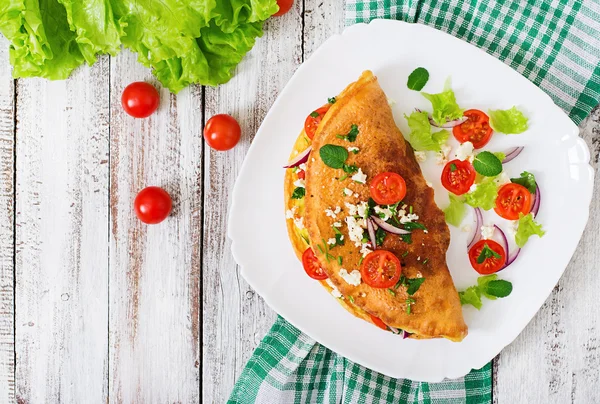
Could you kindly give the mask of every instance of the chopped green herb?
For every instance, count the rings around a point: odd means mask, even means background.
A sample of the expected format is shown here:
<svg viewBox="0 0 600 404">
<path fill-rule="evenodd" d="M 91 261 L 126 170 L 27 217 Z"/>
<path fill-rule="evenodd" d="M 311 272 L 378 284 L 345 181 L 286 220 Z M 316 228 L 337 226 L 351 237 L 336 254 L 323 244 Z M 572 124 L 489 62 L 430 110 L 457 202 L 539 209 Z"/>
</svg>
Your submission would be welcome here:
<svg viewBox="0 0 600 404">
<path fill-rule="evenodd" d="M 493 177 L 499 175 L 502 171 L 502 164 L 498 157 L 492 153 L 488 151 L 484 151 L 477 154 L 473 162 L 473 166 L 476 172 L 484 176 Z"/>
<path fill-rule="evenodd" d="M 413 279 L 406 278 L 405 282 L 408 285 L 407 290 L 407 294 L 412 296 L 413 295 L 418 291 L 425 279 L 426 278 L 422 277 L 420 278 L 411 278 Z"/>
<path fill-rule="evenodd" d="M 403 258 L 407 256 L 409 253 L 408 251 L 405 251 L 402 255 L 401 257 Z"/>
<path fill-rule="evenodd" d="M 354 154 L 358 154 L 360 150 L 357 148 L 355 148 L 350 151 Z"/>
<path fill-rule="evenodd" d="M 296 173 L 299 169 L 299 168 L 297 165 L 296 167 L 292 167 L 291 169 L 293 173 Z"/>
<path fill-rule="evenodd" d="M 429 72 L 423 67 L 416 68 L 409 76 L 407 83 L 407 87 L 412 90 L 419 91 L 423 89 L 429 78 Z"/>
<path fill-rule="evenodd" d="M 410 244 L 412 243 L 412 239 L 411 234 L 401 234 L 399 236 L 403 242 L 408 243 L 406 244 Z"/>
<path fill-rule="evenodd" d="M 486 242 L 478 257 L 476 261 L 478 264 L 482 264 L 486 259 L 490 258 L 494 258 L 498 259 L 502 257 L 501 256 L 490 248 Z"/>
<path fill-rule="evenodd" d="M 329 98 L 328 99 L 328 103 L 330 104 L 334 104 L 336 101 L 336 97 L 331 97 Z"/>
<path fill-rule="evenodd" d="M 348 298 L 351 303 L 355 303 L 353 296 L 349 295 Z"/>
<path fill-rule="evenodd" d="M 389 289 L 387 289 L 390 294 L 395 297 L 396 295 L 395 291 L 391 289 L 387 288 Z"/>
<path fill-rule="evenodd" d="M 450 171 L 453 172 L 457 170 L 457 168 L 456 164 L 452 163 L 451 165 L 450 163 Z"/>
<path fill-rule="evenodd" d="M 407 314 L 411 314 L 411 305 L 415 303 L 415 300 L 411 298 L 407 298 L 409 299 L 406 299 L 406 306 L 407 304 L 406 310 Z"/>
<path fill-rule="evenodd" d="M 429 259 L 427 258 L 421 262 L 423 263 L 421 264 L 426 265 L 428 263 Z"/>
<path fill-rule="evenodd" d="M 410 231 L 418 229 L 427 230 L 426 226 L 420 223 L 416 222 L 407 222 L 403 224 L 405 229 Z"/>
<path fill-rule="evenodd" d="M 383 243 L 387 234 L 388 233 L 381 228 L 378 228 L 375 234 L 376 241 L 376 245 L 380 247 Z"/>
<path fill-rule="evenodd" d="M 358 171 L 358 167 L 355 165 L 348 165 L 344 163 L 342 167 L 343 171 L 347 173 L 354 173 Z"/>
<path fill-rule="evenodd" d="M 336 242 L 334 246 L 340 246 L 344 245 L 344 241 L 343 236 L 342 234 L 335 234 L 335 238 Z"/>
<path fill-rule="evenodd" d="M 365 258 L 361 256 L 358 263 L 359 267 L 361 265 L 364 259 Z"/>
<path fill-rule="evenodd" d="M 296 187 L 294 190 L 291 198 L 294 199 L 302 199 L 305 195 L 305 188 L 303 187 Z"/>
<path fill-rule="evenodd" d="M 409 213 L 412 214 L 413 212 L 413 207 L 411 204 L 409 207 Z"/>
<path fill-rule="evenodd" d="M 310 117 L 316 118 L 320 116 L 320 114 L 316 111 L 314 111 L 310 113 Z"/>
<path fill-rule="evenodd" d="M 345 135 L 341 135 L 341 134 L 336 135 L 337 138 L 344 139 L 350 142 L 355 142 L 356 138 L 359 133 L 358 127 L 356 124 L 352 124 L 351 127 L 350 131 Z"/>
<path fill-rule="evenodd" d="M 531 173 L 525 171 L 521 173 L 519 178 L 511 178 L 511 182 L 514 183 L 521 185 L 528 189 L 531 194 L 535 194 L 536 190 L 536 183 L 535 176 Z"/>
<path fill-rule="evenodd" d="M 348 157 L 348 151 L 344 147 L 336 145 L 330 144 L 326 144 L 320 148 L 319 153 L 321 158 L 324 163 L 328 166 L 335 169 L 339 169 L 343 168 Z"/>
<path fill-rule="evenodd" d="M 344 174 L 343 176 L 339 178 L 339 181 L 342 181 L 348 178 L 349 175 L 348 174 Z"/>
<path fill-rule="evenodd" d="M 342 235 L 342 233 L 337 227 L 333 226 L 332 227 L 332 228 L 334 231 L 336 235 Z"/>
<path fill-rule="evenodd" d="M 337 259 L 338 264 L 341 266 L 343 261 L 342 256 L 338 256 Z"/>
<path fill-rule="evenodd" d="M 321 245 L 319 244 L 317 244 L 317 246 L 319 250 L 322 254 L 325 254 L 325 252 Z"/>
<path fill-rule="evenodd" d="M 310 244 L 309 238 L 303 234 L 301 232 L 300 235 L 305 242 L 306 244 Z"/>
</svg>

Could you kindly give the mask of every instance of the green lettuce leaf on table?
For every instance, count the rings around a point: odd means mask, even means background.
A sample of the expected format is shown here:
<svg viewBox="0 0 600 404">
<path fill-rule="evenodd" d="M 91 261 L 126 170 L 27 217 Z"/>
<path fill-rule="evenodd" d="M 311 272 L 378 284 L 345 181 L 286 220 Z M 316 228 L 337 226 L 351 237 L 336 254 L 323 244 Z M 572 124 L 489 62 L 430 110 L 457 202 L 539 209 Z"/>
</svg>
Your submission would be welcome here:
<svg viewBox="0 0 600 404">
<path fill-rule="evenodd" d="M 275 0 L 194 0 L 187 2 L 172 0 L 142 2 L 134 0 L 91 0 L 83 2 L 76 0 L 10 0 L 0 5 L 0 31 L 11 41 L 10 54 L 14 77 L 44 77 L 50 79 L 66 79 L 76 67 L 84 63 L 93 64 L 99 54 L 117 55 L 122 45 L 138 53 L 138 61 L 151 69 L 163 85 L 176 92 L 190 84 L 217 85 L 227 82 L 232 76 L 236 66 L 253 46 L 257 37 L 262 36 L 262 23 L 279 9 Z"/>
</svg>

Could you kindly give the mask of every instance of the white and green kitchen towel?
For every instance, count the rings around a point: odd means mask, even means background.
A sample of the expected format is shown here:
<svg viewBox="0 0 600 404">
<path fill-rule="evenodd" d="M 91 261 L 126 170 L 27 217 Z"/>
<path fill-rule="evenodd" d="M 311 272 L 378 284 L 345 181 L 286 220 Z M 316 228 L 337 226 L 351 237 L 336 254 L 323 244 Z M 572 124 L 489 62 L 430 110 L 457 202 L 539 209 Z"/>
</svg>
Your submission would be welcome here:
<svg viewBox="0 0 600 404">
<path fill-rule="evenodd" d="M 568 0 L 459 1 L 445 0 L 346 0 L 346 24 L 366 22 L 376 18 L 388 18 L 432 26 L 477 46 L 506 63 L 540 87 L 577 123 L 581 122 L 600 101 L 600 2 L 594 0 L 585 2 Z M 387 377 L 352 362 L 322 346 L 279 317 L 252 356 L 242 373 L 229 399 L 230 403 L 466 403 L 491 403 L 491 364 L 471 372 L 463 378 L 435 383 L 427 383 Z"/>
</svg>

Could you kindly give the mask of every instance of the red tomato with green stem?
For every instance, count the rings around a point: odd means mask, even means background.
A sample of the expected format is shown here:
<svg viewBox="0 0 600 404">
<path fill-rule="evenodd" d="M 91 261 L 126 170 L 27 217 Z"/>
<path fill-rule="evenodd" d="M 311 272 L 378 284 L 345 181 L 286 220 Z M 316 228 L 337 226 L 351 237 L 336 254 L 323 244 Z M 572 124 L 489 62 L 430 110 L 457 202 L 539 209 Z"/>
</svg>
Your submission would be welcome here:
<svg viewBox="0 0 600 404">
<path fill-rule="evenodd" d="M 456 195 L 462 195 L 469 191 L 475 180 L 476 176 L 476 172 L 472 164 L 468 160 L 463 161 L 456 159 L 447 163 L 442 172 L 441 177 L 441 181 L 444 188 Z"/>
<path fill-rule="evenodd" d="M 135 82 L 128 85 L 123 91 L 121 99 L 122 106 L 126 113 L 136 118 L 144 118 L 150 116 L 158 108 L 160 101 L 160 97 L 158 92 L 155 87 L 148 83 L 144 82 Z"/>
<path fill-rule="evenodd" d="M 476 243 L 468 252 L 470 262 L 473 268 L 479 273 L 483 275 L 492 274 L 503 268 L 506 262 L 506 253 L 503 247 L 498 243 L 492 240 L 483 239 Z"/>
<path fill-rule="evenodd" d="M 172 201 L 170 195 L 162 188 L 154 186 L 150 186 L 141 190 L 136 197 L 134 203 L 134 209 L 137 216 L 141 221 L 147 224 L 156 224 L 161 222 L 167 218 L 172 208 Z"/>
</svg>

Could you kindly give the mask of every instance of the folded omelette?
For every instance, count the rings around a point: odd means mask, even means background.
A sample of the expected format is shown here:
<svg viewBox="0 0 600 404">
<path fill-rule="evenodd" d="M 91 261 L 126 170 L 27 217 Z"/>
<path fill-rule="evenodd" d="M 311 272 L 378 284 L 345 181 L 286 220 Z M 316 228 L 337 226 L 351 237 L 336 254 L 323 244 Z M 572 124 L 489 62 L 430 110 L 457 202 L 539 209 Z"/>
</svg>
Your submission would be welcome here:
<svg viewBox="0 0 600 404">
<path fill-rule="evenodd" d="M 412 338 L 444 338 L 460 342 L 467 334 L 459 297 L 446 264 L 446 254 L 450 238 L 443 212 L 435 205 L 433 189 L 427 185 L 410 145 L 396 126 L 386 96 L 371 72 L 366 71 L 343 91 L 328 108 L 318 109 L 324 111 L 311 140 L 303 130 L 295 143 L 291 159 L 297 159 L 310 148 L 310 153 L 304 164 L 296 164 L 286 171 L 284 187 L 288 232 L 294 249 L 306 268 L 307 256 L 319 265 L 317 276 L 310 275 L 321 282 L 338 300 L 351 313 L 382 328 L 388 328 L 393 331 L 402 330 Z M 390 205 L 378 204 L 373 198 L 372 188 L 382 175 L 402 176 L 405 187 L 402 200 Z"/>
</svg>

